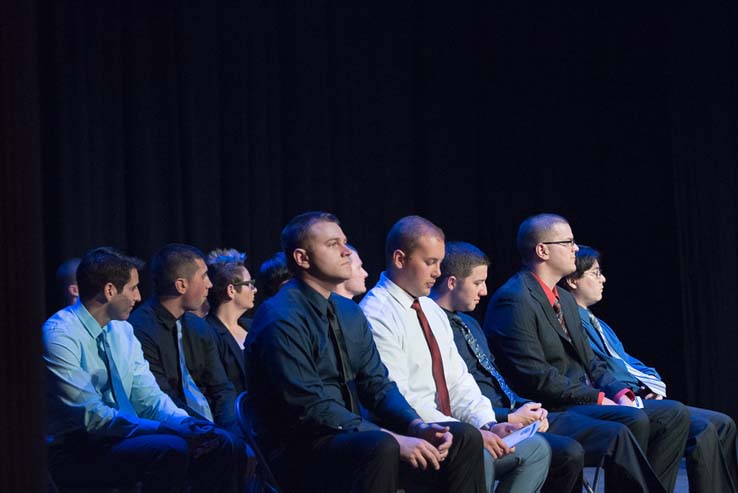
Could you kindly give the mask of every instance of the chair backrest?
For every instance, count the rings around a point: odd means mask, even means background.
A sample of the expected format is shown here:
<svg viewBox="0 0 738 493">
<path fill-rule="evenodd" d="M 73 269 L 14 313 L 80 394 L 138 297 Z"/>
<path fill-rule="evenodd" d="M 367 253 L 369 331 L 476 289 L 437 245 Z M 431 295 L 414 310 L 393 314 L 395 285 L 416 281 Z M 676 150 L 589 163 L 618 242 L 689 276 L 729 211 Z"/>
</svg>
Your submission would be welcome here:
<svg viewBox="0 0 738 493">
<path fill-rule="evenodd" d="M 258 460 L 257 471 L 257 476 L 261 483 L 262 491 L 269 491 L 275 493 L 285 493 L 283 489 L 279 486 L 259 445 L 254 431 L 249 408 L 249 395 L 247 390 L 238 395 L 235 404 L 235 411 L 239 425 L 248 443 L 254 451 Z"/>
</svg>

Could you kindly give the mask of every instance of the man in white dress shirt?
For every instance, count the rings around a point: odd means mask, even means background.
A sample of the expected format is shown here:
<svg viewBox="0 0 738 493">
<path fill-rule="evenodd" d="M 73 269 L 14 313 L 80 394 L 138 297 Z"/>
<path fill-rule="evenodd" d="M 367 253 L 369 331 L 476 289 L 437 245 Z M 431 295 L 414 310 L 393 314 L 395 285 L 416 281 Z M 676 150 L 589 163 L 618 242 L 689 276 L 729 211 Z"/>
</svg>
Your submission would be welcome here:
<svg viewBox="0 0 738 493">
<path fill-rule="evenodd" d="M 379 282 L 365 296 L 360 305 L 371 325 L 376 345 L 390 376 L 406 399 L 424 420 L 442 422 L 456 419 L 479 428 L 483 438 L 485 450 L 485 471 L 490 491 L 496 477 L 500 482 L 498 492 L 539 492 L 546 477 L 550 460 L 550 448 L 542 437 L 535 435 L 510 449 L 501 439 L 521 425 L 497 423 L 491 403 L 481 392 L 456 348 L 448 318 L 441 308 L 427 296 L 440 274 L 440 266 L 445 253 L 445 238 L 442 230 L 429 221 L 419 216 L 409 216 L 399 220 L 388 233 L 385 249 L 387 270 L 381 274 Z"/>
</svg>

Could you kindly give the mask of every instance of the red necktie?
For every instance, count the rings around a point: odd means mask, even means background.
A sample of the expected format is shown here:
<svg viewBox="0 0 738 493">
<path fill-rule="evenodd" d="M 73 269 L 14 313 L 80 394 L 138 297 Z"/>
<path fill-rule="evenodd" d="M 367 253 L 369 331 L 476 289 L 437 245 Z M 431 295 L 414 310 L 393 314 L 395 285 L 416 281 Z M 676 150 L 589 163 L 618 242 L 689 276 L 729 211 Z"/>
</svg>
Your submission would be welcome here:
<svg viewBox="0 0 738 493">
<path fill-rule="evenodd" d="M 436 339 L 431 330 L 427 319 L 421 307 L 418 299 L 415 299 L 410 307 L 416 311 L 427 343 L 431 354 L 433 378 L 435 382 L 438 405 L 439 410 L 447 416 L 451 416 L 450 400 L 446 383 L 441 354 Z"/>
</svg>

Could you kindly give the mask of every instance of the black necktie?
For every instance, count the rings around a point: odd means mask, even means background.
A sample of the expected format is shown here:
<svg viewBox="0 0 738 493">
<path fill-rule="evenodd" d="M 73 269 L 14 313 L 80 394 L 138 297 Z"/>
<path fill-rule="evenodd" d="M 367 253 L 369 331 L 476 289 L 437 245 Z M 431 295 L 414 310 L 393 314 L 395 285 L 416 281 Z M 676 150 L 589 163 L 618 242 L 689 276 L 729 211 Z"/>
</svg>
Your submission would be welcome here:
<svg viewBox="0 0 738 493">
<path fill-rule="evenodd" d="M 360 415 L 359 400 L 354 388 L 352 382 L 354 376 L 350 366 L 349 359 L 343 332 L 335 312 L 335 308 L 329 299 L 327 310 L 327 316 L 329 324 L 329 334 L 333 343 L 340 373 L 344 384 L 342 391 L 344 395 L 344 400 L 349 403 L 346 407 L 356 414 Z"/>
<path fill-rule="evenodd" d="M 458 315 L 454 315 L 454 320 L 459 327 L 469 347 L 472 351 L 480 364 L 492 377 L 496 379 L 502 391 L 509 401 L 510 409 L 514 408 L 516 401 L 516 396 L 494 364 L 480 346 L 478 340 L 474 337 L 469 328 Z"/>
</svg>

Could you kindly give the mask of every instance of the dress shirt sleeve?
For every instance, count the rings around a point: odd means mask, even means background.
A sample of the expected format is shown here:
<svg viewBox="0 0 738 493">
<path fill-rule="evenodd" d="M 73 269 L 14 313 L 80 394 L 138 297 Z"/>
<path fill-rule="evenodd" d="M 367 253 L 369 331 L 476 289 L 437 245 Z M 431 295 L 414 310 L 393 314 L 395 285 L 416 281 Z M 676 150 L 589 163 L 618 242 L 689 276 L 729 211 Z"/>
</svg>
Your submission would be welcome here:
<svg viewBox="0 0 738 493">
<path fill-rule="evenodd" d="M 439 306 L 427 306 L 423 308 L 432 314 L 434 333 L 443 355 L 444 369 L 452 413 L 454 418 L 472 425 L 478 428 L 485 424 L 496 420 L 490 400 L 482 394 L 475 380 L 469 372 L 466 364 L 460 355 L 455 344 L 452 331 L 447 317 Z"/>
<path fill-rule="evenodd" d="M 47 327 L 44 336 L 44 359 L 47 377 L 47 391 L 52 399 L 52 408 L 58 408 L 65 416 L 65 420 L 71 429 L 82 427 L 89 433 L 113 437 L 130 437 L 157 433 L 159 426 L 159 422 L 144 418 L 123 415 L 103 401 L 101 396 L 93 384 L 92 377 L 82 366 L 82 358 L 83 350 L 80 342 L 63 330 L 57 330 L 53 327 Z"/>
<path fill-rule="evenodd" d="M 408 357 L 404 349 L 404 342 L 398 328 L 403 326 L 402 321 L 397 318 L 393 311 L 386 309 L 380 309 L 382 304 L 375 299 L 365 298 L 361 306 L 369 322 L 376 346 L 383 362 L 387 369 L 390 377 L 396 384 L 400 392 L 423 419 L 428 422 L 444 422 L 454 419 L 445 415 L 437 409 L 435 401 L 430 399 L 422 399 L 419 393 L 411 391 L 411 378 Z M 424 340 L 420 341 L 425 344 Z"/>
<path fill-rule="evenodd" d="M 523 394 L 554 408 L 568 405 L 585 404 L 596 404 L 600 391 L 581 382 L 569 378 L 548 362 L 538 332 L 538 322 L 533 306 L 521 295 L 502 293 L 494 297 L 488 311 L 484 328 L 487 333 L 490 344 L 494 346 L 499 360 L 505 363 L 505 367 L 515 384 Z"/>
<path fill-rule="evenodd" d="M 284 425 L 293 428 L 301 435 L 316 436 L 344 431 L 367 431 L 380 429 L 377 425 L 353 413 L 334 399 L 330 397 L 326 391 L 311 352 L 312 346 L 307 326 L 290 320 L 276 319 L 263 327 L 254 346 L 257 353 L 257 360 L 261 365 L 260 372 L 264 381 L 269 382 L 270 391 L 277 394 L 279 402 L 284 404 L 285 408 L 279 411 L 290 421 Z"/>
</svg>

